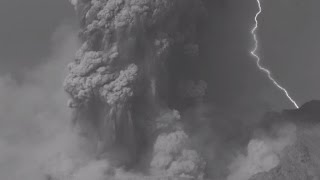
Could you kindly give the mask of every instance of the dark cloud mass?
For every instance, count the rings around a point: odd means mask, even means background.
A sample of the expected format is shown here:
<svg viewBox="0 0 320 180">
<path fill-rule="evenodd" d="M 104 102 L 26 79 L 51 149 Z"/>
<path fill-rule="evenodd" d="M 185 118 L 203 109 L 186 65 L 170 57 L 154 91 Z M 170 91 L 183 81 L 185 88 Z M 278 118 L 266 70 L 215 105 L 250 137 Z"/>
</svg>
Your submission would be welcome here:
<svg viewBox="0 0 320 180">
<path fill-rule="evenodd" d="M 256 179 L 309 180 L 318 177 L 320 158 L 317 138 L 319 129 L 318 121 L 320 106 L 318 101 L 312 101 L 295 110 L 284 110 L 294 108 L 288 100 L 256 66 L 255 59 L 249 55 L 254 43 L 250 32 L 254 25 L 254 17 L 258 10 L 256 0 L 68 0 L 34 0 L 30 1 L 4 0 L 0 2 L 0 39 L 0 179 L 7 180 L 113 180 L 250 180 Z M 277 80 L 287 89 L 300 105 L 319 96 L 320 86 L 317 82 L 319 63 L 317 55 L 320 40 L 316 34 L 320 27 L 318 21 L 317 0 L 269 0 L 262 2 L 263 11 L 259 18 L 259 52 L 263 65 L 269 68 Z"/>
</svg>

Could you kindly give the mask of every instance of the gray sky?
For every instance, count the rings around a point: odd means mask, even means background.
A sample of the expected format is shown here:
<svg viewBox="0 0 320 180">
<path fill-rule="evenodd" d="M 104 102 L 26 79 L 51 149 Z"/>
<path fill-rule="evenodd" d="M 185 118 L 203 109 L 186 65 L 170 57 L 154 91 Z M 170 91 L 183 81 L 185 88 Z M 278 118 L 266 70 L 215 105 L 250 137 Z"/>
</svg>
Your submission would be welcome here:
<svg viewBox="0 0 320 180">
<path fill-rule="evenodd" d="M 62 89 L 62 81 L 65 76 L 64 68 L 66 63 L 72 60 L 73 55 L 79 46 L 74 28 L 64 24 L 77 24 L 72 6 L 65 0 L 0 0 L 0 146 L 0 169 L 1 179 L 11 179 L 5 177 L 24 177 L 28 180 L 43 179 L 39 175 L 39 164 L 59 153 L 64 158 L 62 153 L 69 149 L 78 150 L 72 146 L 77 142 L 69 129 L 70 112 L 67 106 L 67 98 Z M 209 0 L 209 19 L 207 29 L 208 37 L 204 37 L 203 58 L 206 63 L 202 69 L 206 76 L 214 101 L 221 104 L 226 103 L 228 108 L 232 105 L 230 113 L 232 118 L 221 118 L 217 115 L 217 127 L 227 127 L 222 129 L 227 134 L 243 130 L 233 119 L 238 120 L 238 112 L 234 113 L 232 108 L 242 112 L 242 119 L 248 120 L 250 116 L 243 115 L 249 111 L 253 113 L 257 106 L 263 107 L 268 104 L 282 108 L 287 107 L 292 107 L 280 91 L 273 87 L 264 74 L 260 73 L 255 64 L 255 60 L 249 54 L 252 45 L 252 38 L 250 32 L 254 22 L 254 16 L 257 10 L 256 0 Z M 320 99 L 319 68 L 320 68 L 319 53 L 320 43 L 319 0 L 263 0 L 263 12 L 260 17 L 261 25 L 259 29 L 260 51 L 263 63 L 273 71 L 275 76 L 290 92 L 300 104 L 311 99 Z M 19 74 L 24 77 L 20 79 L 22 83 L 16 83 L 16 75 L 13 79 L 2 74 Z M 232 134 L 226 138 L 230 142 Z M 229 126 L 230 122 L 236 125 Z"/>
<path fill-rule="evenodd" d="M 262 0 L 263 13 L 259 17 L 260 26 L 258 32 L 260 43 L 259 55 L 262 57 L 262 63 L 272 71 L 275 77 L 283 86 L 287 88 L 293 97 L 301 104 L 312 99 L 320 99 L 320 86 L 319 82 L 320 72 L 319 47 L 320 49 L 320 24 L 319 20 L 320 14 L 318 7 L 320 7 L 320 1 L 316 0 Z M 231 104 L 244 103 L 252 103 L 252 106 L 257 106 L 257 102 L 268 102 L 279 105 L 279 108 L 291 108 L 293 107 L 287 100 L 280 91 L 277 91 L 267 79 L 266 76 L 258 71 L 255 65 L 255 59 L 250 56 L 249 52 L 253 45 L 252 39 L 250 31 L 254 24 L 254 16 L 258 9 L 256 0 L 219 0 L 210 2 L 212 8 L 210 14 L 212 25 L 210 31 L 212 31 L 211 36 L 206 39 L 208 45 L 209 59 L 212 63 L 208 71 L 212 78 L 212 90 L 217 92 L 217 100 L 225 101 Z"/>
<path fill-rule="evenodd" d="M 68 21 L 75 23 L 73 7 L 69 4 L 67 0 L 0 0 L 0 20 L 1 24 L 0 33 L 0 74 L 14 71 L 15 72 L 19 71 L 19 68 L 29 67 L 43 60 L 50 52 L 52 42 L 51 41 L 52 34 L 61 23 Z"/>
<path fill-rule="evenodd" d="M 261 26 L 259 33 L 261 41 L 261 53 L 263 56 L 264 63 L 273 70 L 274 74 L 290 91 L 295 98 L 301 103 L 313 99 L 320 99 L 320 84 L 319 80 L 320 74 L 320 59 L 319 55 L 320 49 L 320 20 L 319 22 L 320 13 L 319 9 L 320 5 L 320 0 L 265 0 L 263 4 L 264 8 L 264 13 L 260 16 Z"/>
<path fill-rule="evenodd" d="M 260 22 L 259 36 L 260 40 L 260 52 L 263 62 L 274 74 L 281 84 L 285 86 L 300 104 L 312 99 L 320 99 L 320 84 L 318 80 L 320 76 L 320 63 L 318 56 L 320 45 L 320 24 L 319 20 L 320 12 L 317 8 L 320 4 L 320 0 L 263 0 L 263 12 L 259 18 Z M 255 0 L 212 0 L 214 8 L 210 10 L 212 21 L 212 33 L 208 39 L 210 43 L 209 49 L 212 54 L 208 57 L 214 60 L 213 67 L 209 67 L 212 73 L 214 89 L 221 98 L 240 99 L 244 100 L 255 97 L 268 101 L 281 101 L 281 107 L 291 107 L 284 97 L 268 82 L 264 75 L 259 73 L 255 67 L 254 60 L 248 53 L 252 44 L 251 37 L 249 31 L 253 24 L 253 19 L 257 8 Z M 0 74 L 21 72 L 21 68 L 31 67 L 43 61 L 50 54 L 52 34 L 59 25 L 64 22 L 76 23 L 73 7 L 65 0 L 0 0 L 0 20 L 1 24 L 0 33 Z"/>
</svg>

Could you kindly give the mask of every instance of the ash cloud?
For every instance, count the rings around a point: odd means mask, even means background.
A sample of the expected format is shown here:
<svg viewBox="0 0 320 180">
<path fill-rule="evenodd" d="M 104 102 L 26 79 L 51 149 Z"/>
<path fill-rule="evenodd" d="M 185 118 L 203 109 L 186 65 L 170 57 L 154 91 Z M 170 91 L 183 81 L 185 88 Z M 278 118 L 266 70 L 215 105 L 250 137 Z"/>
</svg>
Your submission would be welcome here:
<svg viewBox="0 0 320 180">
<path fill-rule="evenodd" d="M 261 92 L 269 87 L 255 71 L 255 65 L 248 56 L 251 22 L 255 12 L 247 9 L 249 3 L 213 0 L 70 0 L 78 16 L 80 29 L 78 35 L 79 47 L 74 31 L 64 26 L 58 32 L 54 55 L 47 63 L 27 71 L 23 82 L 18 82 L 8 76 L 0 80 L 0 101 L 1 111 L 6 119 L 0 127 L 0 166 L 1 178 L 12 180 L 22 178 L 56 180 L 133 180 L 169 180 L 173 179 L 190 180 L 245 180 L 271 176 L 280 170 L 291 171 L 290 167 L 282 164 L 292 159 L 283 156 L 284 152 L 292 152 L 293 156 L 300 156 L 295 147 L 300 125 L 271 123 L 276 129 L 269 129 L 268 118 L 261 120 L 261 115 L 266 109 L 270 110 L 269 105 L 278 104 L 281 98 L 270 100 L 269 93 Z M 63 87 L 68 97 L 66 99 L 60 88 L 64 77 Z M 72 55 L 77 47 L 77 53 Z M 67 67 L 67 74 L 63 71 Z"/>
<path fill-rule="evenodd" d="M 68 25 L 61 25 L 55 32 L 52 37 L 52 54 L 47 58 L 43 60 L 46 62 L 31 69 L 26 69 L 23 73 L 23 78 L 19 80 L 14 79 L 10 74 L 0 77 L 0 112 L 1 116 L 0 127 L 0 178 L 6 180 L 17 180 L 22 179 L 43 180 L 45 170 L 41 167 L 45 165 L 50 157 L 57 153 L 71 150 L 76 138 L 69 130 L 70 118 L 70 113 L 65 104 L 66 96 L 61 87 L 61 84 L 64 77 L 66 62 L 73 57 L 73 51 L 77 48 L 78 44 L 74 29 Z"/>
<path fill-rule="evenodd" d="M 88 173 L 95 172 L 97 179 L 126 177 L 126 173 L 133 177 L 157 179 L 232 179 L 239 176 L 246 180 L 256 173 L 270 170 L 278 165 L 277 155 L 289 144 L 279 139 L 250 140 L 258 123 L 259 112 L 265 105 L 253 106 L 257 100 L 253 98 L 245 107 L 249 109 L 233 109 L 244 103 L 242 99 L 225 98 L 219 99 L 212 85 L 220 86 L 211 79 L 211 70 L 206 68 L 213 65 L 209 59 L 215 56 L 207 48 L 213 44 L 207 41 L 207 36 L 211 34 L 212 23 L 207 24 L 211 15 L 219 15 L 209 9 L 222 4 L 218 1 L 212 2 L 202 1 L 182 0 L 167 1 L 91 0 L 72 1 L 80 21 L 80 37 L 82 44 L 73 61 L 68 65 L 69 71 L 64 83 L 64 88 L 70 98 L 69 105 L 74 111 L 73 123 L 79 130 L 79 134 L 93 146 L 93 163 L 69 172 L 74 176 L 80 177 Z M 248 158 L 244 155 L 235 160 L 231 156 L 248 145 Z M 254 162 L 266 154 L 270 155 L 255 166 Z M 240 53 L 240 57 L 244 59 L 249 57 Z M 230 165 L 232 173 L 227 172 Z M 238 106 L 230 106 L 237 102 Z M 234 53 L 234 47 L 229 50 Z M 277 144 L 283 144 L 280 149 Z M 238 89 L 241 93 L 244 89 Z"/>
<path fill-rule="evenodd" d="M 69 74 L 65 80 L 64 87 L 70 98 L 69 104 L 75 111 L 74 123 L 88 141 L 96 143 L 95 156 L 99 159 L 103 159 L 110 164 L 111 169 L 117 169 L 121 167 L 137 170 L 140 165 L 145 171 L 155 177 L 174 178 L 202 179 L 204 175 L 205 163 L 200 154 L 192 148 L 188 135 L 184 131 L 179 114 L 173 108 L 179 100 L 170 99 L 178 94 L 178 86 L 173 84 L 182 82 L 183 73 L 167 67 L 177 68 L 176 64 L 183 60 L 192 64 L 199 56 L 198 27 L 202 17 L 206 16 L 204 5 L 201 1 L 183 1 L 179 0 L 171 1 L 153 1 L 103 0 L 85 1 L 81 0 L 73 3 L 80 19 L 82 46 L 77 53 L 74 61 L 69 64 Z M 199 85 L 191 83 L 187 88 L 191 89 L 184 94 L 192 98 L 204 96 L 207 83 L 200 81 Z M 150 154 L 150 157 L 144 157 L 145 153 Z M 168 118 L 160 118 L 165 115 Z M 175 76 L 172 80 L 170 76 Z"/>
<path fill-rule="evenodd" d="M 262 135 L 258 135 L 261 137 L 252 139 L 247 146 L 247 151 L 245 156 L 241 154 L 233 161 L 229 167 L 230 173 L 226 180 L 246 180 L 250 179 L 254 175 L 263 172 L 267 172 L 276 167 L 280 164 L 280 156 L 282 155 L 284 149 L 289 146 L 295 144 L 296 138 L 296 126 L 293 124 L 288 124 L 284 125 L 278 126 L 274 130 L 274 136 Z"/>
</svg>

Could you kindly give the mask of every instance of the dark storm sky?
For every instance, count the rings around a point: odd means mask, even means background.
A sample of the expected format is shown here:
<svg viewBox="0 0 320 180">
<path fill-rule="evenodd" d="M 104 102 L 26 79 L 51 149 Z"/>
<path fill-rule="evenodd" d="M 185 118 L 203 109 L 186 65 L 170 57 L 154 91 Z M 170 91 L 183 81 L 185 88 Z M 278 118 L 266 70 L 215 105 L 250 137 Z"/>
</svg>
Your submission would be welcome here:
<svg viewBox="0 0 320 180">
<path fill-rule="evenodd" d="M 13 72 L 20 71 L 20 68 L 29 67 L 41 62 L 50 52 L 52 34 L 61 23 L 68 21 L 75 21 L 74 16 L 73 7 L 69 4 L 67 0 L 0 0 L 0 20 L 1 24 L 0 33 L 0 74 L 15 71 Z"/>
<path fill-rule="evenodd" d="M 320 62 L 319 58 L 320 42 L 320 20 L 319 22 L 320 12 L 317 7 L 320 7 L 320 1 L 316 0 L 262 0 L 263 12 L 258 19 L 260 24 L 258 32 L 260 43 L 260 47 L 259 51 L 263 64 L 273 72 L 275 78 L 286 88 L 300 105 L 312 99 L 320 99 L 320 86 L 318 78 L 320 77 Z M 280 108 L 293 108 L 282 93 L 273 87 L 271 83 L 267 80 L 265 75 L 260 73 L 256 68 L 254 59 L 248 54 L 253 45 L 250 33 L 249 32 L 254 24 L 254 16 L 257 11 L 257 5 L 256 0 L 222 0 L 220 1 L 210 1 L 211 6 L 216 6 L 210 11 L 210 16 L 212 23 L 212 36 L 208 38 L 210 46 L 208 46 L 210 53 L 209 57 L 213 63 L 211 67 L 213 89 L 223 101 L 227 100 L 232 104 L 241 103 L 252 103 L 255 107 L 257 102 L 268 102 L 271 104 L 278 104 Z"/>
<path fill-rule="evenodd" d="M 301 103 L 311 99 L 320 99 L 320 85 L 319 81 L 320 73 L 320 58 L 319 54 L 320 50 L 320 20 L 319 22 L 320 13 L 319 9 L 320 5 L 320 0 L 265 0 L 263 3 L 265 10 L 260 19 L 261 21 L 260 37 L 261 41 L 261 54 L 266 65 L 272 69 L 275 75 L 282 83 L 284 85 L 289 88 L 293 96 Z"/>
<path fill-rule="evenodd" d="M 289 90 L 292 95 L 300 104 L 312 99 L 320 99 L 320 84 L 318 79 L 320 75 L 320 62 L 319 58 L 320 46 L 320 12 L 318 8 L 320 4 L 320 0 L 263 0 L 263 12 L 259 18 L 260 22 L 259 36 L 260 40 L 260 52 L 263 63 L 273 71 L 275 77 Z M 248 98 L 258 97 L 264 101 L 282 101 L 281 107 L 291 107 L 282 94 L 272 87 L 263 74 L 259 73 L 255 66 L 254 61 L 248 52 L 252 46 L 251 36 L 249 32 L 254 23 L 253 19 L 257 8 L 255 0 L 212 0 L 214 8 L 209 9 L 212 20 L 212 36 L 208 39 L 212 53 L 209 58 L 215 61 L 212 73 L 216 93 L 229 98 L 241 99 L 244 103 Z M 0 33 L 0 74 L 9 73 L 17 73 L 27 67 L 33 67 L 47 57 L 50 52 L 52 34 L 60 24 L 67 22 L 76 24 L 73 8 L 66 0 L 0 0 L 0 20 L 1 24 Z"/>
</svg>

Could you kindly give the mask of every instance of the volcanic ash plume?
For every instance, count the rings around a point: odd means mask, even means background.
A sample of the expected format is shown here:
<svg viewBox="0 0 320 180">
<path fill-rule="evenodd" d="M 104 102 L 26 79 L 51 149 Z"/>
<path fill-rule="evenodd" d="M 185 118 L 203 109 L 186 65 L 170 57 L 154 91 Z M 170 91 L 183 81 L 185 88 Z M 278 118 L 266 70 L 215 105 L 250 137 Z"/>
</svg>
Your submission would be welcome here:
<svg viewBox="0 0 320 180">
<path fill-rule="evenodd" d="M 248 145 L 247 150 L 247 156 L 239 155 L 231 165 L 230 167 L 231 173 L 227 179 L 230 180 L 247 180 L 254 175 L 261 172 L 267 172 L 274 168 L 278 166 L 280 162 L 280 156 L 282 155 L 283 151 L 286 147 L 295 143 L 296 135 L 296 127 L 292 124 L 288 124 L 290 125 L 281 126 L 281 129 L 275 131 L 277 137 L 273 138 L 265 137 L 251 140 Z"/>
<path fill-rule="evenodd" d="M 93 164 L 79 169 L 80 175 L 73 173 L 75 177 L 85 177 L 82 172 L 95 172 L 97 177 L 102 170 L 102 176 L 95 179 L 105 178 L 104 175 L 110 177 L 126 179 L 123 168 L 135 171 L 139 169 L 156 177 L 179 177 L 189 179 L 202 179 L 205 163 L 198 153 L 193 150 L 189 142 L 189 138 L 180 122 L 181 118 L 178 111 L 168 109 L 169 97 L 168 87 L 171 80 L 167 76 L 167 66 L 173 58 L 184 59 L 198 59 L 199 47 L 197 40 L 197 22 L 203 16 L 204 9 L 201 0 L 72 0 L 80 21 L 81 31 L 79 35 L 83 43 L 76 55 L 74 61 L 68 65 L 70 74 L 66 77 L 64 85 L 65 90 L 70 96 L 69 106 L 74 109 L 74 123 L 80 134 L 93 147 Z M 133 178 L 134 174 L 127 177 Z M 141 179 L 142 175 L 136 178 Z"/>
</svg>

